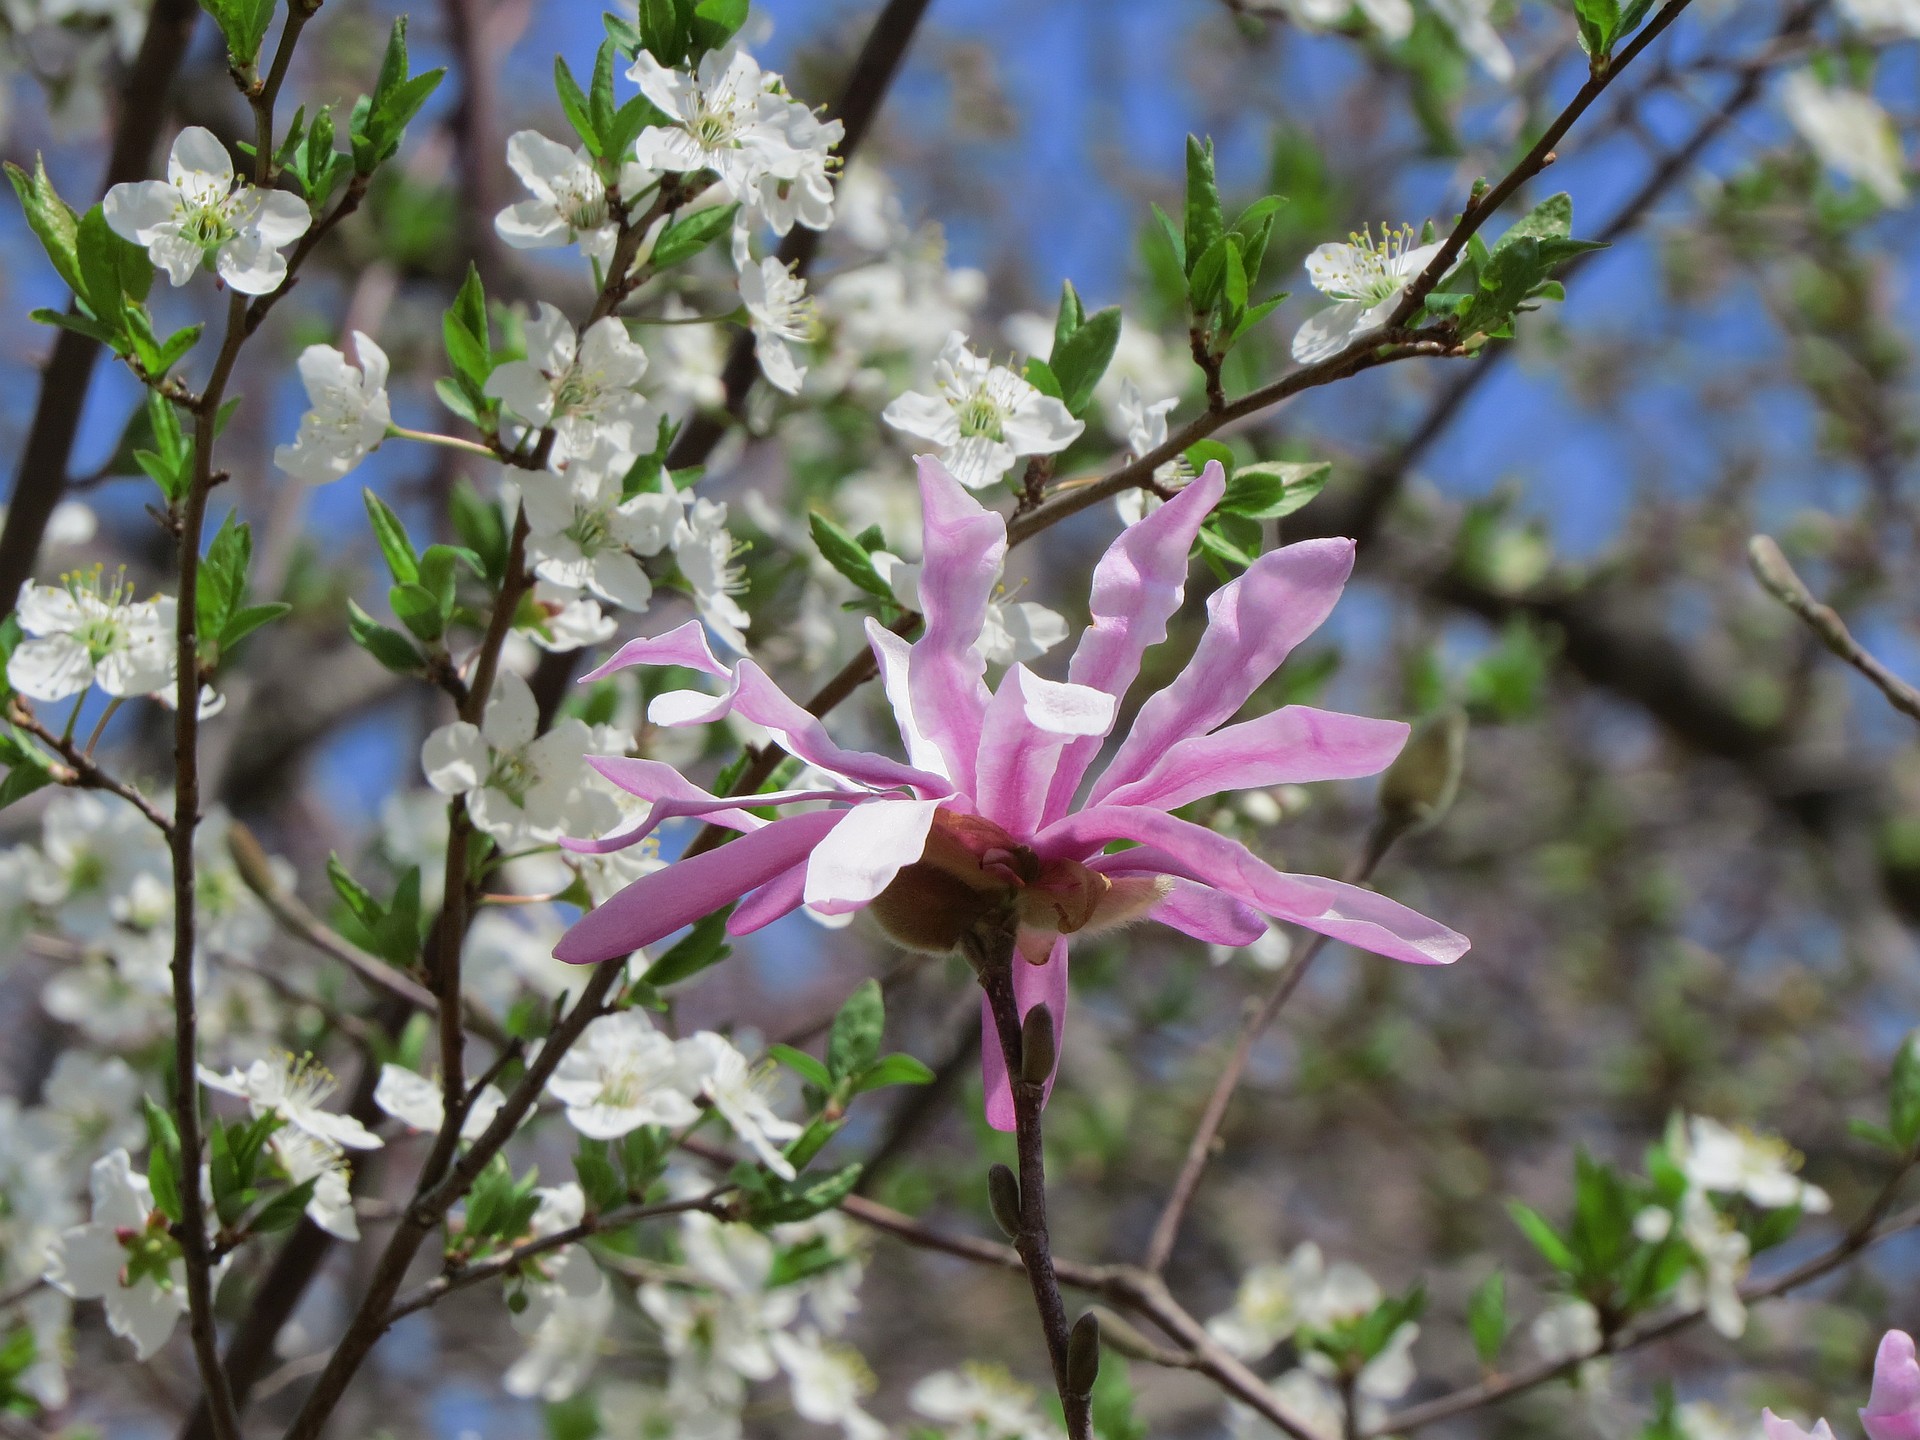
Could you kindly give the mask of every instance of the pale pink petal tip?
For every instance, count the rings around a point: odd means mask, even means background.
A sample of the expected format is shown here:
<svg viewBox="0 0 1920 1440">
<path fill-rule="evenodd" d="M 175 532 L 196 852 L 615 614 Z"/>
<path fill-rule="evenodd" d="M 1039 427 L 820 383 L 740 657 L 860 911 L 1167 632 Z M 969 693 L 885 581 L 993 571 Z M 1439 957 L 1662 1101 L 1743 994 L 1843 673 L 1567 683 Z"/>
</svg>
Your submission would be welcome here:
<svg viewBox="0 0 1920 1440">
<path fill-rule="evenodd" d="M 1909 1334 L 1898 1329 L 1887 1332 L 1878 1349 L 1869 1404 L 1858 1413 L 1870 1440 L 1920 1440 L 1920 1359 L 1916 1358 L 1915 1342 Z"/>
</svg>

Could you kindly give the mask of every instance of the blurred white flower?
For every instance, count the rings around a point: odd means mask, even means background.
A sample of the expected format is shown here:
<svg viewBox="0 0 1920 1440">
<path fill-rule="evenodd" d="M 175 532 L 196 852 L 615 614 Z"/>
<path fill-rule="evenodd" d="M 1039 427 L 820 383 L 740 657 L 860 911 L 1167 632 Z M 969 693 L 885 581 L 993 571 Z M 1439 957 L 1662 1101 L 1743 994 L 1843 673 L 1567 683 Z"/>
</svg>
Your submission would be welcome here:
<svg viewBox="0 0 1920 1440">
<path fill-rule="evenodd" d="M 1813 1215 L 1827 1212 L 1832 1203 L 1825 1191 L 1801 1179 L 1797 1173 L 1803 1158 L 1781 1139 L 1727 1126 L 1706 1116 L 1688 1116 L 1683 1129 L 1677 1122 L 1669 1127 L 1667 1146 L 1670 1157 L 1680 1167 L 1690 1185 L 1712 1193 L 1741 1195 L 1760 1208 L 1774 1209 L 1796 1206 Z"/>
<path fill-rule="evenodd" d="M 308 483 L 327 483 L 345 476 L 384 440 L 392 420 L 386 386 L 389 374 L 388 356 L 369 336 L 356 330 L 352 337 L 360 365 L 355 367 L 339 349 L 325 345 L 308 346 L 296 364 L 311 406 L 302 419 L 295 442 L 277 447 L 273 457 L 278 468 Z"/>
<path fill-rule="evenodd" d="M 1208 1331 L 1221 1345 L 1243 1359 L 1258 1360 L 1301 1327 L 1320 1328 L 1370 1312 L 1383 1299 L 1378 1284 L 1360 1267 L 1344 1260 L 1328 1266 L 1317 1243 L 1304 1242 L 1283 1262 L 1256 1265 L 1243 1276 L 1232 1308 L 1207 1322 Z"/>
<path fill-rule="evenodd" d="M 108 580 L 100 564 L 90 570 L 67 573 L 58 587 L 24 582 L 14 611 L 27 638 L 18 643 L 7 662 L 7 680 L 14 690 L 32 699 L 51 703 L 82 693 L 92 686 L 115 698 L 149 695 L 172 688 L 175 681 L 175 601 L 166 595 L 137 601 L 123 569 Z"/>
<path fill-rule="evenodd" d="M 1903 205 L 1907 198 L 1906 166 L 1898 132 L 1888 114 L 1871 95 L 1845 88 L 1826 86 L 1808 69 L 1787 75 L 1781 93 L 1783 107 L 1790 123 L 1824 166 L 1862 185 L 1888 207 Z"/>
<path fill-rule="evenodd" d="M 771 1172 L 789 1181 L 795 1178 L 794 1166 L 783 1155 L 779 1143 L 799 1137 L 804 1127 L 776 1115 L 766 1095 L 774 1078 L 769 1070 L 756 1071 L 731 1041 L 716 1033 L 705 1030 L 678 1042 L 677 1051 L 688 1079 L 699 1095 L 711 1102 L 737 1136 Z"/>
<path fill-rule="evenodd" d="M 444 1102 L 441 1085 L 403 1066 L 387 1063 L 383 1066 L 372 1098 L 383 1113 L 417 1131 L 436 1135 L 444 1122 Z M 470 1143 L 485 1132 L 505 1102 L 505 1094 L 495 1085 L 489 1082 L 472 1098 L 460 1129 L 460 1139 Z"/>
<path fill-rule="evenodd" d="M 671 1039 L 654 1028 L 641 1012 L 627 1010 L 593 1019 L 547 1080 L 546 1091 L 564 1106 L 569 1123 L 582 1134 L 594 1139 L 617 1139 L 642 1126 L 681 1126 L 692 1123 L 700 1114 L 690 1094 L 685 1064 Z"/>
<path fill-rule="evenodd" d="M 839 1426 L 848 1440 L 884 1440 L 888 1429 L 864 1410 L 859 1402 L 876 1387 L 873 1375 L 859 1354 L 846 1346 L 826 1343 L 815 1331 L 804 1329 L 773 1334 L 770 1344 L 779 1363 L 789 1378 L 794 1409 L 803 1418 L 813 1423 Z"/>
</svg>

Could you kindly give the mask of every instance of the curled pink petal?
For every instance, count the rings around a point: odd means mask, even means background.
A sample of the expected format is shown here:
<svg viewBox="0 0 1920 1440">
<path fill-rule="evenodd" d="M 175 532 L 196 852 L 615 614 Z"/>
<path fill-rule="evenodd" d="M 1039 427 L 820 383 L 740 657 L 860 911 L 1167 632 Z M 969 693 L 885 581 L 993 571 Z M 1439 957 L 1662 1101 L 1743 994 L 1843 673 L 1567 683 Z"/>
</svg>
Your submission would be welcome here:
<svg viewBox="0 0 1920 1440">
<path fill-rule="evenodd" d="M 1450 964 L 1469 948 L 1466 937 L 1378 893 L 1319 876 L 1287 874 L 1273 869 L 1237 841 L 1159 811 L 1136 807 L 1099 806 L 1076 814 L 1043 832 L 1036 842 L 1044 856 L 1082 857 L 1096 854 L 1115 839 L 1135 840 L 1153 848 L 1168 873 L 1222 890 L 1270 917 L 1295 923 L 1376 954 L 1415 964 Z M 1111 859 L 1133 859 L 1130 853 Z"/>
<path fill-rule="evenodd" d="M 679 666 L 722 677 L 730 675 L 728 668 L 714 657 L 700 621 L 689 621 L 659 636 L 632 640 L 623 645 L 608 661 L 581 677 L 581 683 L 593 682 L 622 669 L 637 665 Z"/>
<path fill-rule="evenodd" d="M 1055 1071 L 1048 1077 L 1043 1093 L 1043 1106 L 1049 1098 L 1058 1072 L 1068 997 L 1068 949 L 1066 937 L 1056 936 L 1044 966 L 1016 961 L 1013 970 L 1015 997 L 1022 1020 L 1037 1003 L 1047 1003 L 1052 1014 L 1055 1039 Z M 1016 1121 L 1009 1072 L 990 1006 L 982 994 L 982 1071 L 986 1116 L 993 1129 L 1008 1132 L 1014 1130 Z"/>
<path fill-rule="evenodd" d="M 807 813 L 780 819 L 715 850 L 680 861 L 637 880 L 577 921 L 555 947 L 554 957 L 569 963 L 592 963 L 624 956 L 713 912 L 801 862 L 849 812 L 836 810 Z"/>
<path fill-rule="evenodd" d="M 1225 472 L 1217 461 L 1211 463 L 1175 497 L 1137 523 L 1122 530 L 1094 570 L 1090 599 L 1091 624 L 1082 636 L 1069 665 L 1069 679 L 1121 698 L 1137 677 L 1144 652 L 1166 638 L 1168 621 L 1183 602 L 1192 546 L 1202 524 L 1225 491 Z M 1045 812 L 1048 821 L 1065 814 L 1084 774 L 1100 750 L 1100 739 L 1092 737 L 1074 742 L 1065 751 L 1047 797 Z"/>
<path fill-rule="evenodd" d="M 1100 803 L 1175 810 L 1195 800 L 1230 791 L 1366 776 L 1382 772 L 1400 752 L 1411 729 L 1406 723 L 1331 712 L 1305 706 L 1287 706 L 1255 719 L 1176 742 L 1137 780 L 1115 787 Z"/>
<path fill-rule="evenodd" d="M 1127 738 L 1091 790 L 1088 804 L 1097 804 L 1121 785 L 1143 776 L 1175 742 L 1210 731 L 1233 716 L 1260 685 L 1270 677 L 1296 645 L 1319 627 L 1338 599 L 1353 565 L 1354 543 L 1345 539 L 1321 539 L 1289 545 L 1261 556 L 1243 575 L 1214 593 L 1208 602 L 1209 623 L 1189 663 L 1175 680 L 1144 703 Z"/>
<path fill-rule="evenodd" d="M 1048 681 L 1032 673 L 1022 664 L 1009 668 L 987 709 L 977 754 L 974 796 L 977 812 L 1016 835 L 1029 834 L 1040 826 L 1047 793 L 1063 748 L 1080 737 L 1097 737 L 1111 727 L 1114 711 L 1112 697 L 1091 688 Z"/>
<path fill-rule="evenodd" d="M 1176 879 L 1170 892 L 1149 912 L 1147 917 L 1206 943 L 1238 947 L 1252 944 L 1266 936 L 1269 926 L 1261 915 L 1243 902 L 1210 887 L 1185 879 Z"/>
<path fill-rule="evenodd" d="M 924 518 L 924 565 L 919 584 L 924 629 L 911 651 L 907 686 L 918 729 L 946 755 L 948 773 L 960 791 L 972 793 L 975 760 L 988 696 L 983 683 L 985 664 L 977 644 L 1006 550 L 1005 520 L 986 509 L 933 458 L 921 457 L 918 466 Z"/>
<path fill-rule="evenodd" d="M 1869 1404 L 1858 1412 L 1870 1440 L 1920 1440 L 1920 1360 L 1916 1359 L 1915 1341 L 1908 1333 L 1896 1329 L 1885 1333 L 1877 1352 Z"/>
</svg>

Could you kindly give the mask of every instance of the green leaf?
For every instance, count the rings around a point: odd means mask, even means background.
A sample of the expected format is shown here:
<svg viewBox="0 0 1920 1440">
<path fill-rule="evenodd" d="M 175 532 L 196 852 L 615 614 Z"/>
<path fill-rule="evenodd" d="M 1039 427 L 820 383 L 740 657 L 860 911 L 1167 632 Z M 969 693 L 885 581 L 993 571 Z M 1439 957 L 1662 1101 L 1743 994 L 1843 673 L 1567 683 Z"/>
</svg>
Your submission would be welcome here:
<svg viewBox="0 0 1920 1440">
<path fill-rule="evenodd" d="M 36 322 L 74 331 L 110 348 L 118 348 L 121 341 L 121 331 L 117 328 L 93 319 L 82 313 L 71 313 L 44 307 L 36 307 L 29 312 L 29 318 Z"/>
<path fill-rule="evenodd" d="M 1222 296 L 1231 313 L 1244 311 L 1248 301 L 1248 282 L 1241 242 L 1237 236 L 1227 235 L 1225 239 L 1225 260 Z"/>
<path fill-rule="evenodd" d="M 554 76 L 556 92 L 563 111 L 589 152 L 598 158 L 605 154 L 599 130 L 593 117 L 590 98 L 581 90 L 563 56 L 555 55 Z"/>
<path fill-rule="evenodd" d="M 1609 56 L 1612 43 L 1618 32 L 1621 17 L 1617 0 L 1575 0 L 1579 37 L 1583 49 L 1596 61 L 1603 61 Z"/>
<path fill-rule="evenodd" d="M 18 754 L 0 782 L 0 811 L 53 783 L 52 776 L 45 760 L 37 750 L 31 747 L 21 746 Z"/>
<path fill-rule="evenodd" d="M 807 1219 L 839 1204 L 857 1185 L 863 1167 L 856 1161 L 827 1177 L 808 1184 L 781 1186 L 774 1199 L 752 1205 L 748 1214 L 753 1223 L 762 1226 L 792 1223 Z"/>
<path fill-rule="evenodd" d="M 835 1017 L 830 1033 L 826 1059 L 828 1069 L 836 1079 L 853 1079 L 867 1071 L 877 1059 L 884 1028 L 884 1001 L 877 981 L 869 978 L 854 990 Z"/>
<path fill-rule="evenodd" d="M 749 14 L 749 0 L 699 0 L 694 9 L 691 29 L 693 45 L 689 60 L 697 60 L 706 52 L 721 48 L 742 28 Z"/>
<path fill-rule="evenodd" d="M 1089 317 L 1085 317 L 1064 343 L 1056 342 L 1049 364 L 1060 388 L 1060 396 L 1070 413 L 1079 417 L 1091 402 L 1095 388 L 1111 363 L 1121 332 L 1122 319 L 1119 307 L 1108 307 Z"/>
<path fill-rule="evenodd" d="M 225 40 L 232 63 L 237 67 L 251 67 L 255 65 L 275 10 L 276 0 L 202 0 L 203 6 L 214 19 Z"/>
<path fill-rule="evenodd" d="M 603 26 L 608 37 L 626 59 L 633 60 L 643 45 L 641 34 L 636 25 L 610 10 L 602 15 Z"/>
<path fill-rule="evenodd" d="M 184 1168 L 180 1137 L 172 1116 L 149 1097 L 142 1096 L 142 1105 L 149 1136 L 148 1179 L 154 1195 L 156 1208 L 177 1224 L 183 1217 L 177 1180 Z"/>
<path fill-rule="evenodd" d="M 59 196 L 46 172 L 43 159 L 36 153 L 34 169 L 30 175 L 19 166 L 8 161 L 4 167 L 30 226 L 41 242 L 58 275 L 75 294 L 82 292 L 77 246 L 79 217 Z"/>
<path fill-rule="evenodd" d="M 666 270 L 691 258 L 713 241 L 730 230 L 737 206 L 729 205 L 703 209 L 676 220 L 660 237 L 650 258 L 650 265 L 655 272 Z"/>
<path fill-rule="evenodd" d="M 1550 1265 L 1555 1269 L 1569 1275 L 1577 1274 L 1581 1267 L 1572 1250 L 1548 1222 L 1534 1210 L 1518 1201 L 1509 1201 L 1508 1210 L 1515 1223 Z"/>
<path fill-rule="evenodd" d="M 1889 1092 L 1889 1128 L 1902 1150 L 1911 1150 L 1920 1140 L 1920 1034 L 1906 1040 L 1896 1055 L 1890 1079 Z"/>
<path fill-rule="evenodd" d="M 386 668 L 398 674 L 410 675 L 424 673 L 424 662 L 413 644 L 401 633 L 376 622 L 353 600 L 349 598 L 349 632 L 353 641 L 367 651 Z"/>
<path fill-rule="evenodd" d="M 823 1063 L 814 1057 L 789 1045 L 776 1043 L 768 1046 L 768 1052 L 773 1058 L 794 1071 L 809 1083 L 823 1091 L 832 1091 L 834 1078 Z"/>
<path fill-rule="evenodd" d="M 1228 337 L 1229 346 L 1235 343 L 1250 331 L 1253 327 L 1276 309 L 1288 299 L 1290 292 L 1284 292 L 1250 307 Z"/>
<path fill-rule="evenodd" d="M 858 588 L 891 604 L 898 603 L 893 591 L 876 569 L 868 552 L 858 541 L 830 519 L 816 511 L 809 515 L 810 533 L 821 555 L 834 569 Z"/>
<path fill-rule="evenodd" d="M 389 588 L 389 602 L 394 614 L 411 633 L 424 642 L 432 643 L 439 640 L 445 632 L 445 618 L 440 599 L 434 592 L 417 583 L 402 583 Z"/>
<path fill-rule="evenodd" d="M 261 1234 L 269 1234 L 290 1228 L 297 1223 L 312 1200 L 319 1178 L 313 1177 L 293 1185 L 273 1198 L 256 1213 L 249 1223 L 249 1230 Z"/>
<path fill-rule="evenodd" d="M 680 982 L 724 960 L 732 952 L 726 942 L 726 921 L 734 907 L 729 905 L 695 922 L 687 935 L 673 945 L 649 967 L 642 978 L 643 983 L 659 989 Z"/>
<path fill-rule="evenodd" d="M 480 397 L 493 365 L 485 292 L 477 267 L 470 264 L 467 276 L 443 320 L 443 338 L 449 361 L 456 375 L 471 386 L 471 396 Z"/>
<path fill-rule="evenodd" d="M 1331 474 L 1331 462 L 1291 462 L 1273 461 L 1248 464 L 1237 468 L 1216 510 L 1255 519 L 1281 518 L 1302 508 L 1322 491 Z"/>
<path fill-rule="evenodd" d="M 1183 252 L 1188 262 L 1188 272 L 1190 277 L 1197 266 L 1195 258 L 1204 255 L 1218 240 L 1225 229 L 1215 173 L 1212 142 L 1188 135 L 1186 157 L 1187 180 Z"/>
<path fill-rule="evenodd" d="M 240 608 L 231 614 L 218 635 L 218 645 L 222 652 L 227 651 L 252 632 L 290 613 L 293 607 L 286 602 L 270 602 Z"/>
<path fill-rule="evenodd" d="M 1503 234 L 1493 247 L 1493 254 L 1521 239 L 1564 239 L 1570 237 L 1573 213 L 1571 197 L 1567 192 L 1560 192 L 1540 202 Z"/>
<path fill-rule="evenodd" d="M 455 532 L 465 546 L 480 559 L 483 574 L 489 582 L 497 585 L 505 570 L 509 541 L 505 521 L 498 506 L 485 499 L 471 483 L 463 480 L 453 490 L 450 503 L 451 518 Z"/>
<path fill-rule="evenodd" d="M 1076 330 L 1084 323 L 1086 318 L 1084 308 L 1078 293 L 1070 280 L 1065 280 L 1062 287 L 1062 295 L 1057 315 L 1051 354 L 1057 356 Z"/>
<path fill-rule="evenodd" d="M 444 77 L 444 68 L 410 76 L 406 35 L 408 18 L 403 14 L 395 19 L 374 93 L 355 106 L 352 125 L 354 163 L 361 173 L 368 174 L 397 152 L 407 126 Z"/>
<path fill-rule="evenodd" d="M 1467 1310 L 1468 1327 L 1478 1356 L 1483 1367 L 1492 1368 L 1498 1359 L 1507 1335 L 1505 1284 L 1503 1272 L 1496 1270 L 1478 1285 L 1469 1298 Z"/>
<path fill-rule="evenodd" d="M 363 489 L 363 499 L 374 534 L 394 581 L 402 585 L 416 582 L 419 578 L 418 556 L 402 522 L 395 512 L 370 489 Z"/>
<path fill-rule="evenodd" d="M 932 1083 L 936 1077 L 933 1071 L 917 1058 L 904 1053 L 896 1052 L 882 1058 L 857 1078 L 852 1091 L 856 1094 L 883 1087 L 897 1085 L 922 1085 Z"/>
<path fill-rule="evenodd" d="M 1219 297 L 1226 271 L 1228 243 L 1225 236 L 1216 238 L 1199 256 L 1193 267 L 1189 285 L 1189 303 L 1196 315 L 1208 312 Z"/>
<path fill-rule="evenodd" d="M 1176 264 L 1184 276 L 1188 269 L 1186 261 L 1187 253 L 1185 243 L 1181 233 L 1167 214 L 1156 204 L 1152 204 L 1151 209 L 1161 233 L 1166 239 Z"/>
</svg>

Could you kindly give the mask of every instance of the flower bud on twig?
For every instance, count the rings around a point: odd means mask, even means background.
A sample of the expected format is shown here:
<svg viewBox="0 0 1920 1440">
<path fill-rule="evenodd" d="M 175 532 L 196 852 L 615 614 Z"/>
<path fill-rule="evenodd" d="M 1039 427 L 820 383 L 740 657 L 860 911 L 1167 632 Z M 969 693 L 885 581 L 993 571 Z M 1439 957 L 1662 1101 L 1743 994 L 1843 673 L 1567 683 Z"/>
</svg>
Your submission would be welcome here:
<svg viewBox="0 0 1920 1440">
<path fill-rule="evenodd" d="M 1072 1328 L 1068 1340 L 1065 1370 L 1066 1390 L 1074 1395 L 1085 1395 L 1091 1392 L 1098 1375 L 1100 1359 L 1101 1325 L 1095 1313 L 1090 1310 L 1081 1315 Z"/>
<path fill-rule="evenodd" d="M 1019 1182 L 1010 1167 L 997 1163 L 990 1167 L 987 1177 L 989 1205 L 996 1222 L 1010 1239 L 1017 1238 L 1021 1229 L 1021 1200 Z"/>
<path fill-rule="evenodd" d="M 1049 1006 L 1042 1003 L 1034 1006 L 1025 1016 L 1022 1025 L 1019 1071 L 1021 1082 L 1030 1086 L 1043 1086 L 1052 1075 L 1057 1054 L 1054 1026 Z"/>
</svg>

